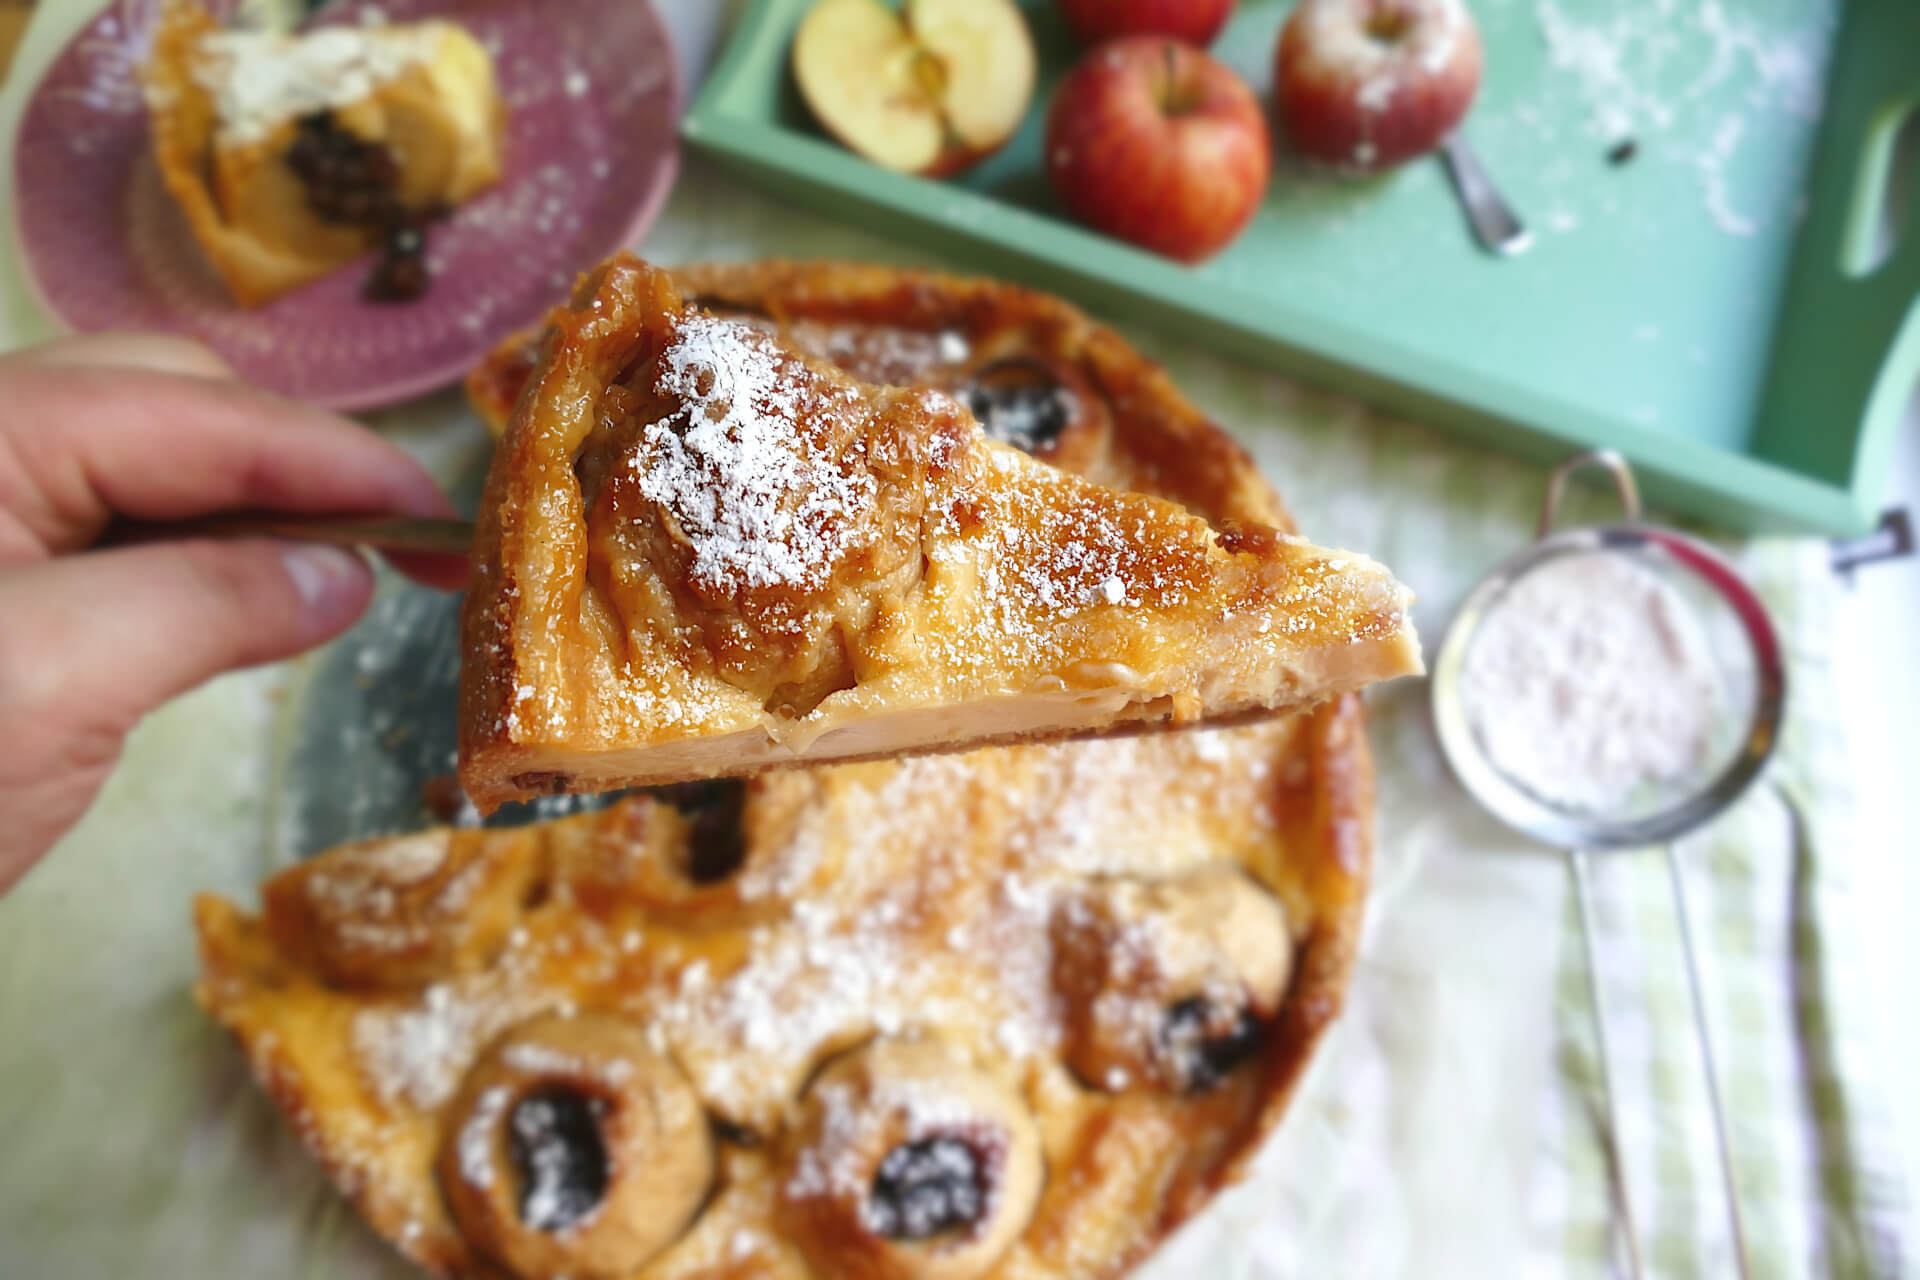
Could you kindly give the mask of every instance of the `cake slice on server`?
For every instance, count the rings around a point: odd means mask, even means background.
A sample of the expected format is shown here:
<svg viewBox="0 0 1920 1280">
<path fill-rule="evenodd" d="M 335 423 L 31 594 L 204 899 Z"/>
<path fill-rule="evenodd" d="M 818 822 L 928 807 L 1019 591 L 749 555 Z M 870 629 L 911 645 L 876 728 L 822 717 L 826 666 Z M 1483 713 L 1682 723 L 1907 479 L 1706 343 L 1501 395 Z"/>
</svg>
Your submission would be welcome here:
<svg viewBox="0 0 1920 1280">
<path fill-rule="evenodd" d="M 1173 724 L 1224 723 L 1284 712 L 1421 668 L 1405 590 L 1377 563 L 1256 526 L 1215 528 L 1170 502 L 1095 485 L 988 440 L 967 410 L 939 391 L 874 387 L 787 350 L 763 331 L 686 307 L 665 273 L 625 255 L 593 272 L 561 311 L 489 473 L 464 624 L 460 758 L 464 788 L 483 810 L 538 794 L 648 785 L 837 759 L 870 758 Z"/>
</svg>

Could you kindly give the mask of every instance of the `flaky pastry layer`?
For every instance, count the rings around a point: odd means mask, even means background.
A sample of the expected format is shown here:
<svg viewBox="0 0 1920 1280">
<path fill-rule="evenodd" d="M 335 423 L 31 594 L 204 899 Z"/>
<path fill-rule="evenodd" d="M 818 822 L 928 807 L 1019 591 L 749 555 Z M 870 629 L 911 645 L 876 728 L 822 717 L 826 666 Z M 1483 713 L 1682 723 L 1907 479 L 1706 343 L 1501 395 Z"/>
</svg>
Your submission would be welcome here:
<svg viewBox="0 0 1920 1280">
<path fill-rule="evenodd" d="M 799 763 L 1093 734 L 1138 722 L 1224 720 L 1289 710 L 1420 668 L 1404 589 L 1366 557 L 1323 550 L 1266 526 L 1213 526 L 1171 501 L 1100 486 L 989 439 L 960 402 L 938 389 L 874 387 L 779 345 L 759 328 L 684 307 L 666 274 L 628 257 L 602 267 L 560 314 L 490 474 L 465 622 L 461 752 L 463 785 L 481 808 L 546 792 L 602 790 Z"/>
</svg>

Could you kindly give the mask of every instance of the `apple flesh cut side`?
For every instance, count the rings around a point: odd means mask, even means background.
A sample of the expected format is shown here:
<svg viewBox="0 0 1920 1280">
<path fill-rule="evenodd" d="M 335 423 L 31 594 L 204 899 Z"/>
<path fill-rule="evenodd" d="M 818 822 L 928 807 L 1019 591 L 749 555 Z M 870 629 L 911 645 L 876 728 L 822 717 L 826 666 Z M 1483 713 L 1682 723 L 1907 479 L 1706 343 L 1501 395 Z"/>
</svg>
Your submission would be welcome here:
<svg viewBox="0 0 1920 1280">
<path fill-rule="evenodd" d="M 1478 28 L 1460 0 L 1301 0 L 1284 25 L 1275 56 L 1276 102 L 1281 123 L 1293 149 L 1306 157 L 1347 171 L 1380 171 L 1432 150 L 1457 126 L 1472 104 L 1481 79 L 1483 53 Z"/>
<path fill-rule="evenodd" d="M 1234 9 L 1235 0 L 1058 0 L 1059 10 L 1080 41 L 1090 45 L 1130 35 L 1161 35 L 1202 47 L 1212 44 Z"/>
<path fill-rule="evenodd" d="M 792 47 L 792 66 L 801 94 L 824 129 L 851 150 L 891 170 L 933 176 L 954 172 L 997 150 L 1016 130 L 1032 96 L 1036 66 L 1033 44 L 1023 18 L 1010 0 L 909 0 L 898 14 L 876 0 L 819 0 L 803 19 Z"/>
<path fill-rule="evenodd" d="M 1258 209 L 1270 174 L 1270 140 L 1262 108 L 1248 86 L 1231 70 L 1194 47 L 1157 37 L 1130 37 L 1089 50 L 1061 82 L 1050 109 L 1046 137 L 1047 168 L 1053 189 L 1073 217 L 1102 231 L 1173 258 L 1193 262 L 1208 257 L 1234 238 Z"/>
</svg>

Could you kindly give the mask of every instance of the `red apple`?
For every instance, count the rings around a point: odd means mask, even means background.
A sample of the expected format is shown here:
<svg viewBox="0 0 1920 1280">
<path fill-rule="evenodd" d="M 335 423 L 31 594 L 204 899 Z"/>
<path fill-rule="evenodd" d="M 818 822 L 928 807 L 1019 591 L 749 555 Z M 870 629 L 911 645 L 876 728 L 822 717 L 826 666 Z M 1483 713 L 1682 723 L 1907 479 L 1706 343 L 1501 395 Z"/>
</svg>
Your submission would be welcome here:
<svg viewBox="0 0 1920 1280">
<path fill-rule="evenodd" d="M 1060 200 L 1074 217 L 1100 230 L 1171 257 L 1191 262 L 1207 257 L 1233 239 L 1258 208 L 1270 173 L 1270 141 L 1262 109 L 1251 90 L 1235 73 L 1200 50 L 1170 39 L 1141 36 L 1113 41 L 1087 52 L 1060 83 L 1050 108 L 1045 145 L 1049 178 Z"/>
<path fill-rule="evenodd" d="M 1125 35 L 1164 35 L 1204 47 L 1214 40 L 1233 10 L 1235 0 L 1058 0 L 1058 7 L 1071 28 L 1084 43 L 1095 44 Z"/>
<path fill-rule="evenodd" d="M 1432 150 L 1458 124 L 1470 106 L 1482 76 L 1482 46 L 1477 28 L 1461 0 L 1301 0 L 1284 25 L 1275 56 L 1276 101 L 1281 122 L 1293 148 L 1306 157 L 1348 170 L 1377 171 Z"/>
</svg>

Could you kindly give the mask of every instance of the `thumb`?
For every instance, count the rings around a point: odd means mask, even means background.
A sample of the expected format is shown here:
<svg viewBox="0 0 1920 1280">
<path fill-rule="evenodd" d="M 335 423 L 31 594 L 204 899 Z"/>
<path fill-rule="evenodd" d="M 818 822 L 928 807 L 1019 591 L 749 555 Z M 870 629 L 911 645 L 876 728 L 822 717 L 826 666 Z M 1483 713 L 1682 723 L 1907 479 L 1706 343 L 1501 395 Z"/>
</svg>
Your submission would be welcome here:
<svg viewBox="0 0 1920 1280">
<path fill-rule="evenodd" d="M 337 634 L 359 617 L 372 593 L 372 574 L 361 560 L 333 547 L 263 541 L 157 543 L 63 557 L 0 570 L 0 742 L 32 747 L 0 754 L 0 814 L 11 815 L 0 831 L 0 893 L 84 813 L 118 756 L 123 736 L 146 712 L 221 671 L 287 657 Z"/>
<path fill-rule="evenodd" d="M 219 672 L 291 656 L 342 631 L 360 615 L 372 593 L 372 573 L 356 556 L 336 548 L 265 540 L 156 543 L 57 558 L 13 568 L 0 575 L 0 670 L 0 740 L 24 741 L 5 734 L 10 721 L 30 720 L 44 732 L 130 728 L 141 715 Z"/>
</svg>

